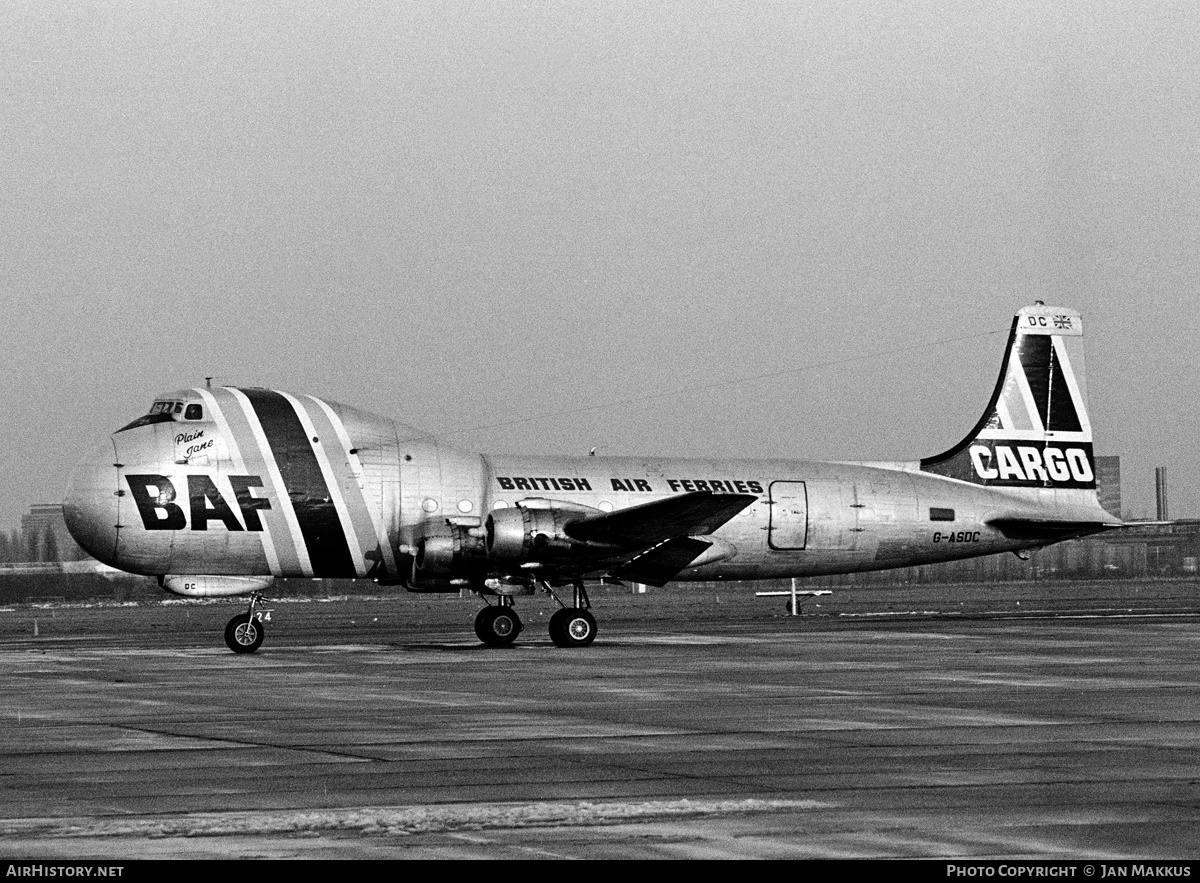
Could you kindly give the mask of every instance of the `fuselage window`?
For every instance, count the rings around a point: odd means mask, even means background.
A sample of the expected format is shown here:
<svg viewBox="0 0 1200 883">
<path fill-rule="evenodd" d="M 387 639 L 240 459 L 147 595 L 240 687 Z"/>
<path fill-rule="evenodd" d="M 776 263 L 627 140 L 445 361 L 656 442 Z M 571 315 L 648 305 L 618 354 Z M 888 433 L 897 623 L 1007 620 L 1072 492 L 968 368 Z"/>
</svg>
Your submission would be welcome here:
<svg viewBox="0 0 1200 883">
<path fill-rule="evenodd" d="M 184 419 L 189 420 L 203 420 L 203 410 L 202 405 L 194 403 L 188 405 L 184 414 Z"/>
<path fill-rule="evenodd" d="M 930 507 L 930 521 L 939 521 L 954 522 L 956 517 L 955 510 L 951 508 L 946 508 Z"/>
</svg>

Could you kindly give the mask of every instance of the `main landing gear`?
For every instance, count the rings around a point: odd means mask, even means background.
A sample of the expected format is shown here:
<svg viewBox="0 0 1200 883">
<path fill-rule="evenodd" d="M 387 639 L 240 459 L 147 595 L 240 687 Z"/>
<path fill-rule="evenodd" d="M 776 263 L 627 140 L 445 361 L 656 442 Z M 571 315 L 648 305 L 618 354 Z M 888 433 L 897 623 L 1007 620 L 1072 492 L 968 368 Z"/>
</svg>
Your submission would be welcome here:
<svg viewBox="0 0 1200 883">
<path fill-rule="evenodd" d="M 482 643 L 493 648 L 511 645 L 524 627 L 515 610 L 510 596 L 500 595 L 497 605 L 484 607 L 477 615 L 474 626 L 476 634 Z"/>
<path fill-rule="evenodd" d="M 573 606 L 569 607 L 563 604 L 547 583 L 538 581 L 543 589 L 554 598 L 561 608 L 552 615 L 549 624 L 549 635 L 555 645 L 561 647 L 584 647 L 593 643 L 597 629 L 596 620 L 590 612 L 590 603 L 582 581 L 574 583 Z M 514 608 L 512 596 L 499 594 L 497 603 L 483 608 L 476 617 L 474 626 L 476 634 L 484 645 L 492 647 L 510 646 L 524 627 Z"/>
<path fill-rule="evenodd" d="M 595 639 L 597 627 L 595 619 L 589 611 L 590 603 L 582 581 L 575 581 L 574 586 L 573 607 L 566 607 L 553 593 L 561 608 L 552 615 L 549 625 L 549 633 L 554 645 L 561 647 L 588 647 Z M 550 592 L 549 586 L 545 589 Z"/>
<path fill-rule="evenodd" d="M 261 645 L 265 637 L 264 623 L 270 620 L 272 611 L 265 609 L 261 593 L 255 593 L 251 595 L 248 611 L 233 617 L 226 626 L 224 635 L 227 646 L 236 654 L 254 653 Z"/>
</svg>

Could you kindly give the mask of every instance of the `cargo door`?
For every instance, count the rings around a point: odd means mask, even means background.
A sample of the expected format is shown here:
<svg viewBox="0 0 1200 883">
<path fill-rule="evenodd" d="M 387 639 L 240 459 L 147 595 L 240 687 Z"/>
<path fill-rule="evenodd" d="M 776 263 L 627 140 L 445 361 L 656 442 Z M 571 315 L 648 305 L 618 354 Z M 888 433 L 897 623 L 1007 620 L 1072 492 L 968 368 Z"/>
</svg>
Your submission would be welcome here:
<svg viewBox="0 0 1200 883">
<path fill-rule="evenodd" d="M 804 550 L 807 546 L 808 520 L 808 505 L 806 483 L 802 481 L 774 481 L 769 484 L 769 517 L 768 546 L 774 550 L 785 551 Z"/>
</svg>

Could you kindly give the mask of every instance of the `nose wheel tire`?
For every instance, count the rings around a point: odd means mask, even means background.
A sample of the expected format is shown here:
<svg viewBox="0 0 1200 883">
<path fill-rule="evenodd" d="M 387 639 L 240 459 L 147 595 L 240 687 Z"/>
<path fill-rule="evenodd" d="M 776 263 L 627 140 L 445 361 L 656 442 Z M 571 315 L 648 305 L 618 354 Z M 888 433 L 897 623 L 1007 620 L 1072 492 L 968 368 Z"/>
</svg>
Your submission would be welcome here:
<svg viewBox="0 0 1200 883">
<path fill-rule="evenodd" d="M 228 623 L 225 630 L 225 640 L 228 647 L 236 654 L 252 653 L 258 649 L 264 640 L 264 631 L 262 622 L 247 613 L 242 613 L 232 618 Z"/>
<path fill-rule="evenodd" d="M 488 606 L 479 611 L 474 626 L 476 634 L 482 643 L 488 646 L 495 647 L 507 646 L 513 643 L 522 629 L 521 621 L 512 606 Z"/>
<path fill-rule="evenodd" d="M 582 647 L 590 645 L 596 637 L 596 620 L 586 609 L 576 608 L 564 608 L 554 613 L 549 624 L 549 632 L 552 640 L 558 647 Z"/>
</svg>

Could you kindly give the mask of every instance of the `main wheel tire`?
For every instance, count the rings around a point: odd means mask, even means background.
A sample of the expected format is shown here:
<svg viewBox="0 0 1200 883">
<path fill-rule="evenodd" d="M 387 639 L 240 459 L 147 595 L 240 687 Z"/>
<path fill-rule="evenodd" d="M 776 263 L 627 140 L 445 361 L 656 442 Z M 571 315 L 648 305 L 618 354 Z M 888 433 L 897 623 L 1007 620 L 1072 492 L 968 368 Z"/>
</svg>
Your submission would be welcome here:
<svg viewBox="0 0 1200 883">
<path fill-rule="evenodd" d="M 261 645 L 265 636 L 262 622 L 246 613 L 242 613 L 232 618 L 228 623 L 225 630 L 225 640 L 228 647 L 235 653 L 243 654 L 255 652 Z"/>
<path fill-rule="evenodd" d="M 557 611 L 552 615 L 549 625 L 549 632 L 552 640 L 558 647 L 582 647 L 590 645 L 595 639 L 597 628 L 595 618 L 584 608 L 565 608 Z"/>
<path fill-rule="evenodd" d="M 479 611 L 475 620 L 474 626 L 477 637 L 487 646 L 496 647 L 508 646 L 513 643 L 521 631 L 523 626 L 519 617 L 514 609 L 508 606 L 488 606 Z"/>
</svg>

